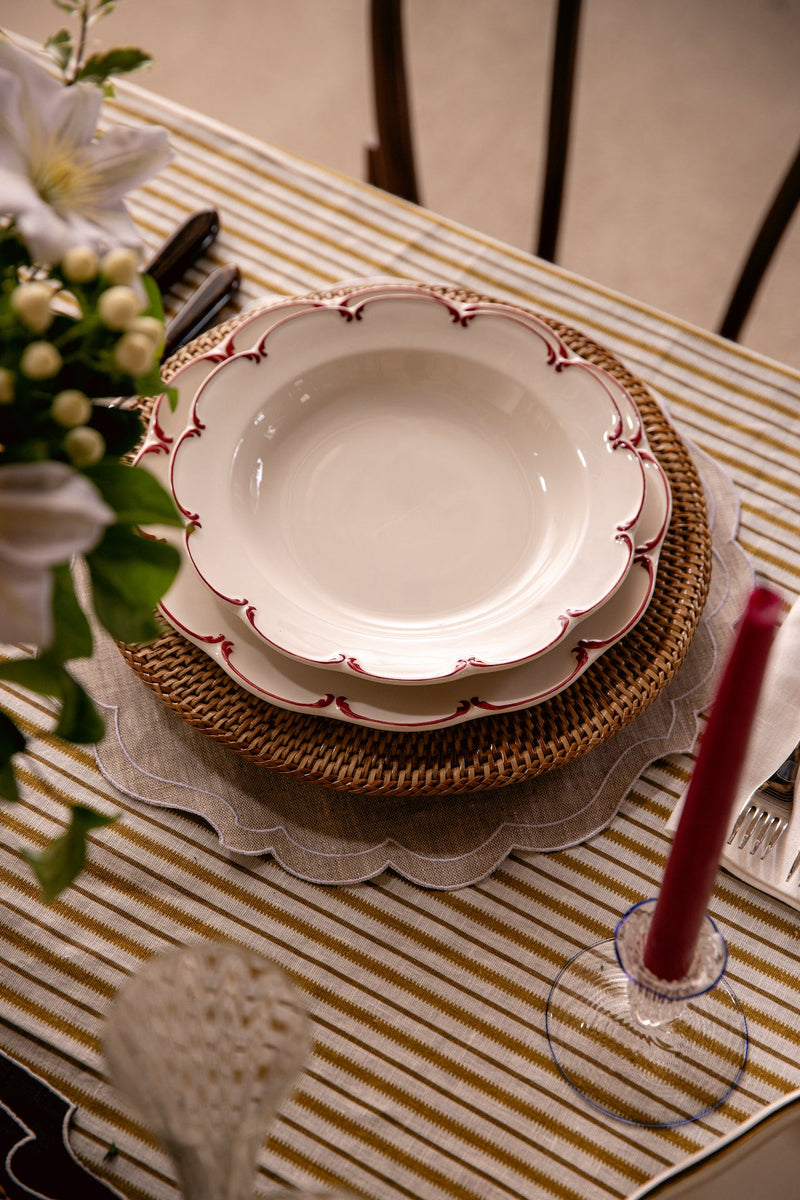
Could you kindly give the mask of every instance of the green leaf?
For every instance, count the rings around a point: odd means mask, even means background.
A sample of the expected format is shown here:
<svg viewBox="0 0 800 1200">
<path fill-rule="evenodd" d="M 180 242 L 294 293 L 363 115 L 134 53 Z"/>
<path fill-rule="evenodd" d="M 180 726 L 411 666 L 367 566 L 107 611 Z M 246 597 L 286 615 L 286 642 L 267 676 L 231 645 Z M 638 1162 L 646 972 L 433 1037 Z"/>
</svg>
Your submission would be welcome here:
<svg viewBox="0 0 800 1200">
<path fill-rule="evenodd" d="M 16 754 L 24 751 L 27 741 L 24 735 L 10 716 L 0 709 L 0 800 L 17 801 L 20 797 L 12 763 L 12 758 Z"/>
<path fill-rule="evenodd" d="M 156 605 L 169 588 L 180 566 L 180 555 L 171 545 L 140 535 L 131 527 L 114 525 L 107 529 L 99 545 L 86 556 L 92 579 L 95 612 L 99 620 L 112 636 L 118 640 L 131 643 L 153 640 L 162 632 L 153 615 Z"/>
<path fill-rule="evenodd" d="M 133 47 L 119 47 L 106 52 L 90 56 L 77 72 L 76 81 L 104 83 L 110 76 L 132 72 L 152 60 L 151 56 Z"/>
<path fill-rule="evenodd" d="M 142 525 L 163 524 L 180 527 L 182 520 L 171 495 L 145 468 L 126 465 L 109 460 L 105 460 L 95 466 L 84 469 L 84 473 L 94 484 L 108 505 L 117 513 L 117 523 Z"/>
<path fill-rule="evenodd" d="M 38 694 L 55 698 L 62 703 L 55 731 L 56 735 L 67 741 L 82 744 L 92 744 L 100 740 L 104 734 L 105 726 L 88 695 L 62 664 L 57 655 L 48 650 L 35 658 L 14 660 L 0 664 L 0 679 L 20 686 Z"/>
<path fill-rule="evenodd" d="M 116 0 L 98 0 L 95 10 L 90 16 L 89 21 L 89 25 L 93 25 L 98 20 L 112 13 L 115 6 Z"/>
<path fill-rule="evenodd" d="M 31 867 L 41 887 L 45 900 L 49 902 L 53 900 L 74 881 L 85 865 L 88 833 L 93 829 L 108 826 L 116 821 L 117 817 L 107 817 L 86 806 L 76 805 L 72 808 L 70 825 L 65 833 L 52 841 L 38 854 L 23 849 L 23 858 Z"/>
<path fill-rule="evenodd" d="M 113 409 L 95 406 L 91 422 L 92 427 L 98 430 L 105 438 L 107 457 L 120 458 L 136 447 L 141 440 L 143 429 L 142 418 L 138 412 L 117 408 Z"/>
<path fill-rule="evenodd" d="M 0 762 L 8 762 L 13 754 L 24 751 L 26 744 L 25 736 L 10 716 L 0 709 Z"/>
<path fill-rule="evenodd" d="M 15 269 L 21 266 L 32 266 L 31 257 L 25 244 L 13 225 L 0 229 L 0 266 L 7 277 L 11 278 Z"/>
<path fill-rule="evenodd" d="M 154 317 L 159 320 L 164 320 L 163 300 L 161 292 L 155 280 L 149 275 L 143 274 L 140 278 L 145 291 L 147 300 L 147 306 L 144 311 L 144 315 Z"/>
<path fill-rule="evenodd" d="M 35 658 L 17 659 L 0 663 L 0 680 L 15 684 L 43 696 L 61 698 L 67 673 L 59 662 L 45 653 Z"/>
<path fill-rule="evenodd" d="M 105 731 L 105 724 L 89 696 L 73 676 L 66 672 L 62 693 L 62 704 L 58 722 L 54 732 L 62 739 L 77 744 L 95 744 L 103 738 Z"/>
<path fill-rule="evenodd" d="M 71 36 L 67 29 L 61 29 L 44 43 L 44 48 L 63 72 L 69 63 L 73 50 L 73 44 Z"/>
<path fill-rule="evenodd" d="M 135 382 L 136 394 L 141 397 L 157 396 L 165 390 L 165 385 L 162 378 L 159 364 L 156 362 L 146 374 L 136 377 Z"/>
<path fill-rule="evenodd" d="M 64 740 L 80 744 L 93 744 L 102 739 L 105 729 L 104 723 L 87 693 L 66 669 L 55 654 L 48 650 L 35 658 L 14 660 L 0 664 L 0 679 L 20 686 L 38 694 L 55 698 L 61 702 L 55 733 Z M 0 735 L 0 764 L 3 758 L 3 739 Z M 25 741 L 15 749 L 22 749 Z"/>
<path fill-rule="evenodd" d="M 87 658 L 91 656 L 93 648 L 91 628 L 76 596 L 71 572 L 68 565 L 64 564 L 53 570 L 54 589 L 53 598 L 53 609 L 55 634 L 48 651 L 62 662 L 77 658 Z"/>
<path fill-rule="evenodd" d="M 19 802 L 20 796 L 13 766 L 10 762 L 4 764 L 0 764 L 0 800 L 11 802 Z"/>
</svg>

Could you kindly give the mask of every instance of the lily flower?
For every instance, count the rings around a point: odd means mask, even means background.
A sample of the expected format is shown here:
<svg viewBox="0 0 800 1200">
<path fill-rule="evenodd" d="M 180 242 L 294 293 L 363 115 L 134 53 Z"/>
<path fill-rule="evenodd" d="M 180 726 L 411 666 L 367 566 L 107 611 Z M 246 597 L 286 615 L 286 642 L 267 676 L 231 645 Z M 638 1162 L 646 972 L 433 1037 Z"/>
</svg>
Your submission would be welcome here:
<svg viewBox="0 0 800 1200">
<path fill-rule="evenodd" d="M 59 262 L 70 247 L 88 245 L 100 255 L 119 245 L 139 251 L 142 242 L 123 202 L 124 195 L 163 168 L 173 155 L 165 130 L 115 126 L 98 137 L 97 125 L 103 100 L 101 91 L 91 84 L 64 85 L 50 75 L 35 59 L 9 42 L 0 42 L 0 212 L 13 218 L 34 260 L 45 265 Z"/>
<path fill-rule="evenodd" d="M 73 555 L 88 552 L 98 543 L 105 527 L 116 519 L 115 513 L 103 500 L 92 482 L 63 462 L 45 462 L 0 465 L 0 641 L 7 643 L 30 643 L 37 647 L 47 647 L 53 634 L 52 600 L 53 588 L 52 567 L 69 561 Z"/>
</svg>

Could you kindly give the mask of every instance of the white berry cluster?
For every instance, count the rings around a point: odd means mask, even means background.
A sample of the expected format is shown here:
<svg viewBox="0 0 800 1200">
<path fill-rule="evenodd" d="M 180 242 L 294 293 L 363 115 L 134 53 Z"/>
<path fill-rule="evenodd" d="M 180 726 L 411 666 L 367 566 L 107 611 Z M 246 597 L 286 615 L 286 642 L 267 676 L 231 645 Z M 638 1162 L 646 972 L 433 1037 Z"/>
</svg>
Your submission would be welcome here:
<svg viewBox="0 0 800 1200">
<path fill-rule="evenodd" d="M 27 432 L 40 447 L 30 452 L 41 458 L 42 437 L 48 442 L 48 457 L 54 450 L 79 469 L 97 462 L 106 454 L 106 438 L 92 423 L 95 400 L 143 390 L 136 385 L 156 373 L 164 334 L 163 321 L 146 313 L 147 298 L 140 279 L 138 254 L 120 247 L 100 257 L 90 246 L 69 248 L 58 266 L 50 269 L 46 276 L 12 261 L 4 272 L 4 286 L 0 298 L 0 454 Z M 13 405 L 17 411 L 4 420 L 2 413 Z"/>
</svg>

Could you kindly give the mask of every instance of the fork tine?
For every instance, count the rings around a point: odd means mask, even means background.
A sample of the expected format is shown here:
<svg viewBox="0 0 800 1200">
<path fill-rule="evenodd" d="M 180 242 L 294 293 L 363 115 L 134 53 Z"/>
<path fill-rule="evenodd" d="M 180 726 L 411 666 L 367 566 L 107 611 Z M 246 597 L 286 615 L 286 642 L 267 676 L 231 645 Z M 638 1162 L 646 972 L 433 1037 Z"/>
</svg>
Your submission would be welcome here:
<svg viewBox="0 0 800 1200">
<path fill-rule="evenodd" d="M 760 844 L 761 848 L 761 860 L 765 859 L 778 842 L 788 826 L 788 821 L 774 814 L 764 814 L 771 819 L 766 822 L 763 831 L 750 850 L 751 855 L 755 854 Z"/>
<path fill-rule="evenodd" d="M 732 845 L 738 833 L 744 828 L 742 835 L 742 839 L 739 844 L 739 848 L 744 848 L 752 830 L 753 823 L 750 818 L 755 816 L 758 810 L 755 805 L 750 804 L 744 807 L 737 816 L 728 839 L 727 844 Z"/>
<path fill-rule="evenodd" d="M 771 814 L 764 810 L 760 810 L 752 822 L 750 834 L 752 841 L 750 848 L 750 854 L 755 855 L 762 842 L 765 831 L 769 828 Z"/>
<path fill-rule="evenodd" d="M 728 845 L 742 852 L 749 845 L 749 856 L 755 856 L 760 851 L 759 857 L 763 861 L 778 843 L 789 826 L 793 794 L 798 787 L 798 775 L 800 767 L 800 742 L 792 753 L 774 773 L 752 795 L 740 810 L 734 821 L 727 841 Z M 800 852 L 799 850 L 786 876 L 786 882 L 800 867 Z"/>
<path fill-rule="evenodd" d="M 786 877 L 786 883 L 790 880 L 792 876 L 800 865 L 800 851 L 799 851 L 788 870 Z M 800 881 L 798 881 L 799 885 Z"/>
<path fill-rule="evenodd" d="M 788 826 L 788 820 L 773 812 L 751 803 L 741 810 L 734 824 L 728 839 L 728 845 L 736 843 L 736 849 L 744 850 L 750 842 L 750 854 L 755 855 L 760 848 L 762 861 L 770 853 Z"/>
<path fill-rule="evenodd" d="M 777 814 L 765 809 L 760 809 L 750 823 L 749 835 L 752 839 L 749 853 L 753 857 L 763 845 L 761 859 L 765 858 L 785 828 L 787 823 Z M 747 840 L 747 833 L 740 843 L 739 849 L 743 848 Z"/>
</svg>

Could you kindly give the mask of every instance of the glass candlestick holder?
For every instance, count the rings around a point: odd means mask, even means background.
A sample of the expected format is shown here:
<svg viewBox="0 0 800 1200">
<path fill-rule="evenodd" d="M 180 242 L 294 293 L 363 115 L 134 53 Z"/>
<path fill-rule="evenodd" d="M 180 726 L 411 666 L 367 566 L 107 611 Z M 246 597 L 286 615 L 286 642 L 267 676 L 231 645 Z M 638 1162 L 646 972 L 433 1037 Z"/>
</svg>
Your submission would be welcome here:
<svg viewBox="0 0 800 1200">
<path fill-rule="evenodd" d="M 737 1085 L 748 1056 L 747 1022 L 738 1000 L 724 978 L 727 956 L 727 944 L 710 917 L 706 917 L 688 975 L 677 981 L 663 981 L 652 975 L 644 965 L 644 950 L 656 901 L 646 899 L 629 910 L 619 923 L 612 938 L 580 951 L 562 968 L 551 988 L 546 1009 L 546 1032 L 553 1057 L 564 1079 L 594 1107 L 621 1121 L 648 1127 L 674 1126 L 699 1119 L 723 1102 Z"/>
</svg>

